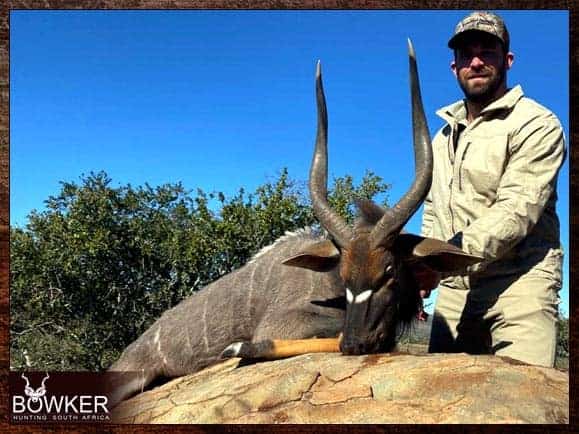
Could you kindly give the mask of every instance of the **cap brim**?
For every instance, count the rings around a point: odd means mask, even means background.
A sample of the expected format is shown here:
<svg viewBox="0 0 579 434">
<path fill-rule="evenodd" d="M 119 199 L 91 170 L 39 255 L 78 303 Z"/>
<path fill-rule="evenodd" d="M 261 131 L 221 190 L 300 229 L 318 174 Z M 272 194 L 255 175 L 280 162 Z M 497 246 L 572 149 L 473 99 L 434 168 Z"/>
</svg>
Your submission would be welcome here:
<svg viewBox="0 0 579 434">
<path fill-rule="evenodd" d="M 484 30 L 478 29 L 469 29 L 461 32 L 453 36 L 448 42 L 448 47 L 453 50 L 459 47 L 461 41 L 470 35 L 478 33 L 492 36 L 498 40 L 502 43 L 504 42 L 497 36 L 493 33 Z"/>
</svg>

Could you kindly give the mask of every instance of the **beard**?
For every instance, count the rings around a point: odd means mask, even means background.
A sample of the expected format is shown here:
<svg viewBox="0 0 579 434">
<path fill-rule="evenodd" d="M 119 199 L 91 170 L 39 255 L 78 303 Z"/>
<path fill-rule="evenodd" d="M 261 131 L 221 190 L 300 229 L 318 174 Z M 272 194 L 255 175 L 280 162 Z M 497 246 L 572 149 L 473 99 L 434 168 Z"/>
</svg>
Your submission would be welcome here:
<svg viewBox="0 0 579 434">
<path fill-rule="evenodd" d="M 457 80 L 467 100 L 468 100 L 474 103 L 481 104 L 489 103 L 493 100 L 496 93 L 503 83 L 506 76 L 506 67 L 504 65 L 498 69 L 496 73 L 491 75 L 486 83 L 477 85 L 470 82 L 469 79 L 465 79 L 458 76 Z"/>
</svg>

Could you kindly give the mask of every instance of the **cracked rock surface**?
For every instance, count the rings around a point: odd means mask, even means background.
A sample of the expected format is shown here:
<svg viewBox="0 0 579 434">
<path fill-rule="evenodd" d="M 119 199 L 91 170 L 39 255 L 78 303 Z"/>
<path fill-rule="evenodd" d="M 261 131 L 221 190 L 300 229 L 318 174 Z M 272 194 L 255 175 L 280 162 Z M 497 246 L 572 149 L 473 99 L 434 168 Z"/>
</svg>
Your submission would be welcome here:
<svg viewBox="0 0 579 434">
<path fill-rule="evenodd" d="M 240 359 L 232 359 L 194 374 L 176 379 L 152 390 L 144 392 L 120 404 L 113 412 L 113 421 L 119 423 L 424 423 L 569 423 L 568 374 L 554 369 L 531 366 L 498 357 L 461 354 L 432 354 L 419 356 L 407 354 L 391 354 L 352 356 L 323 353 L 305 355 L 287 359 L 241 366 Z"/>
</svg>

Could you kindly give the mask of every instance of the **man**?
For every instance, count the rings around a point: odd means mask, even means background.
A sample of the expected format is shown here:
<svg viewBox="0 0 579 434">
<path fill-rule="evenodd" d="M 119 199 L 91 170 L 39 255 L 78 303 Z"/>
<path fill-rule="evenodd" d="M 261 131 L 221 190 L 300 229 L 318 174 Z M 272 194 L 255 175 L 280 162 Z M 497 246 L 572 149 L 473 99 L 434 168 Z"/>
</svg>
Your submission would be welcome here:
<svg viewBox="0 0 579 434">
<path fill-rule="evenodd" d="M 557 175 L 565 157 L 564 135 L 560 123 L 554 114 L 524 95 L 521 87 L 507 88 L 507 72 L 513 64 L 514 56 L 509 50 L 509 34 L 503 20 L 494 13 L 474 12 L 460 22 L 448 44 L 455 54 L 451 68 L 466 98 L 436 112 L 446 123 L 433 139 L 434 166 L 432 187 L 425 202 L 422 235 L 450 241 L 467 252 L 485 258 L 482 262 L 470 267 L 464 275 L 442 277 L 433 319 L 429 352 L 463 352 L 506 356 L 535 365 L 553 366 L 556 346 L 556 325 L 561 284 L 562 254 L 559 237 L 559 222 L 555 211 Z"/>
</svg>

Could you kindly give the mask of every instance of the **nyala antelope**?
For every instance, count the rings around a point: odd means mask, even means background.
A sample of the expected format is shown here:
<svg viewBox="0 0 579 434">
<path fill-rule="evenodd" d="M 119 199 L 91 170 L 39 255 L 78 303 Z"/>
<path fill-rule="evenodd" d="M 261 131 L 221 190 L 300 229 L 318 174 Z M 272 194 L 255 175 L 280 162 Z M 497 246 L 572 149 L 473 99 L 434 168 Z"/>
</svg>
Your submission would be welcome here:
<svg viewBox="0 0 579 434">
<path fill-rule="evenodd" d="M 119 388 L 117 399 L 123 399 L 144 388 L 158 377 L 175 377 L 193 373 L 225 357 L 276 358 L 312 352 L 341 352 L 348 355 L 391 351 L 395 347 L 398 325 L 410 323 L 422 306 L 414 271 L 419 266 L 442 272 L 458 271 L 480 260 L 447 243 L 402 232 L 403 227 L 421 204 L 430 188 L 432 167 L 432 150 L 421 98 L 414 50 L 409 40 L 410 80 L 415 161 L 415 178 L 410 188 L 394 207 L 385 209 L 367 200 L 357 201 L 360 216 L 352 228 L 327 203 L 327 113 L 319 61 L 316 73 L 316 90 L 318 125 L 314 154 L 309 177 L 309 190 L 315 215 L 328 235 L 317 234 L 310 229 L 289 233 L 258 253 L 243 267 L 224 276 L 167 311 L 141 336 L 126 348 L 110 371 L 129 371 L 142 373 Z"/>
</svg>

